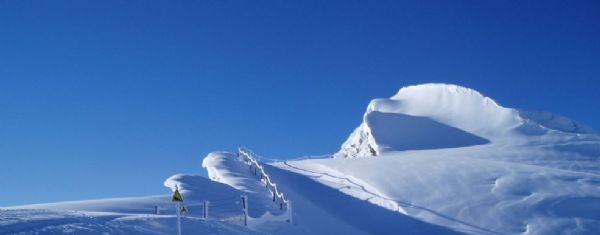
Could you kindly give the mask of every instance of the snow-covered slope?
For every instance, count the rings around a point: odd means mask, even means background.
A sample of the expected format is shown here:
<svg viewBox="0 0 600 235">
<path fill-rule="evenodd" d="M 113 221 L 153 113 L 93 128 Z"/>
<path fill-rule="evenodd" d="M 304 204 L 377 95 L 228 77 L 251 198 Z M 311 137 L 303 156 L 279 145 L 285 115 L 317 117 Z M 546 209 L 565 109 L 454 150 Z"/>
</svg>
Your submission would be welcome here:
<svg viewBox="0 0 600 235">
<path fill-rule="evenodd" d="M 455 231 L 438 225 L 428 223 L 376 206 L 359 198 L 352 197 L 304 176 L 293 171 L 282 170 L 276 167 L 265 165 L 267 173 L 272 177 L 289 199 L 293 200 L 293 225 L 282 224 L 256 227 L 258 230 L 269 233 L 288 234 L 394 234 L 401 230 L 411 234 L 459 234 Z M 203 164 L 212 179 L 227 183 L 251 192 L 259 192 L 264 190 L 264 185 L 256 185 L 252 181 L 259 182 L 246 165 L 237 160 L 236 155 L 220 152 L 215 152 L 210 154 L 204 159 Z M 270 202 L 261 202 L 267 204 Z"/>
<path fill-rule="evenodd" d="M 564 117 L 544 112 L 519 110 L 501 107 L 494 101 L 471 89 L 448 84 L 426 84 L 403 88 L 391 99 L 376 99 L 369 104 L 362 123 L 350 136 L 334 159 L 314 159 L 276 163 L 275 166 L 304 175 L 347 194 L 402 214 L 471 234 L 596 234 L 600 229 L 600 138 L 594 130 Z"/>
<path fill-rule="evenodd" d="M 344 158 L 289 161 L 275 164 L 283 169 L 297 172 L 354 197 L 368 201 L 378 206 L 434 224 L 441 225 L 470 234 L 594 234 L 600 230 L 600 183 L 598 154 L 592 158 L 573 152 L 558 152 L 537 148 L 522 147 L 483 146 L 448 149 L 395 152 L 387 152 L 376 158 Z M 571 162 L 563 167 L 559 162 Z"/>
</svg>

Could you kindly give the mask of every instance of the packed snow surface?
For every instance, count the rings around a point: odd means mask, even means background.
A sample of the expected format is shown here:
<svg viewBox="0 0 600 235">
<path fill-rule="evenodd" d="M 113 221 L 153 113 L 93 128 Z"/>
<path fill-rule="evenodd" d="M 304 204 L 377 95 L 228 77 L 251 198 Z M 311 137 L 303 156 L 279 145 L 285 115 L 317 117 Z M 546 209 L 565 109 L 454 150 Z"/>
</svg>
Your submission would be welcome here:
<svg viewBox="0 0 600 235">
<path fill-rule="evenodd" d="M 593 129 L 562 116 L 540 111 L 529 111 L 502 107 L 498 103 L 474 90 L 454 85 L 440 84 L 426 84 L 403 88 L 391 98 L 373 100 L 368 106 L 362 122 L 344 143 L 334 158 L 301 159 L 263 163 L 263 169 L 291 203 L 285 206 L 273 198 L 261 175 L 236 153 L 214 152 L 203 158 L 202 165 L 210 178 L 181 174 L 170 177 L 163 184 L 171 190 L 177 188 L 182 192 L 188 212 L 183 218 L 183 234 L 597 234 L 600 229 L 600 136 Z M 0 234 L 175 234 L 174 207 L 169 195 L 52 203 L 0 208 Z M 249 226 L 243 226 L 240 199 L 243 194 L 249 198 Z M 210 219 L 202 219 L 203 203 L 210 200 Z M 155 214 L 155 205 L 161 210 Z"/>
</svg>

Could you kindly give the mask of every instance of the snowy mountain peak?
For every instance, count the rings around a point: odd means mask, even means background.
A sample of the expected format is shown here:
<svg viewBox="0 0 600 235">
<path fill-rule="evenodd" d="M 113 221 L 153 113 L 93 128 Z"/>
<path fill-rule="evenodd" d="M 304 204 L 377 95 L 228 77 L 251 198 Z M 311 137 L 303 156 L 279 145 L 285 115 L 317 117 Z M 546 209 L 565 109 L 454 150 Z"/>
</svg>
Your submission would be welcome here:
<svg viewBox="0 0 600 235">
<path fill-rule="evenodd" d="M 359 127 L 352 133 L 335 157 L 344 157 L 375 156 L 386 151 L 416 150 L 461 147 L 484 144 L 492 142 L 513 142 L 531 135 L 539 135 L 555 129 L 564 132 L 587 133 L 593 133 L 592 129 L 564 117 L 543 112 L 526 111 L 503 107 L 493 100 L 472 89 L 450 84 L 423 84 L 401 88 L 396 95 L 389 98 L 374 99 L 370 103 Z"/>
</svg>

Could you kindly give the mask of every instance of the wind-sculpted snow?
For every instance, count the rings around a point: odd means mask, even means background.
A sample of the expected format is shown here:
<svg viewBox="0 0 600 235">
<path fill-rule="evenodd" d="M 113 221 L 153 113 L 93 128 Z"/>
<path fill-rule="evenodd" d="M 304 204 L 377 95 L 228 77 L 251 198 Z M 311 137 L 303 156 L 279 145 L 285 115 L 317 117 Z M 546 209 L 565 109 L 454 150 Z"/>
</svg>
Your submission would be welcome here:
<svg viewBox="0 0 600 235">
<path fill-rule="evenodd" d="M 237 160 L 237 155 L 235 154 L 224 152 L 212 152 L 202 160 L 202 167 L 206 169 L 211 180 L 223 183 L 242 191 L 251 193 L 264 192 L 264 186 L 258 181 L 249 175 L 249 166 L 244 164 Z"/>
<path fill-rule="evenodd" d="M 449 148 L 491 143 L 515 144 L 557 131 L 563 133 L 585 134 L 596 133 L 590 128 L 562 116 L 544 112 L 519 110 L 503 107 L 493 100 L 472 89 L 448 84 L 426 84 L 401 88 L 397 94 L 387 99 L 374 99 L 368 106 L 362 122 L 344 143 L 335 157 L 353 157 L 376 156 L 389 151 Z"/>
<path fill-rule="evenodd" d="M 220 183 L 216 183 L 204 177 L 192 175 L 180 174 L 172 176 L 165 180 L 164 185 L 174 191 L 176 186 L 187 200 L 198 201 L 234 197 L 240 196 L 240 191 L 228 185 Z"/>
<path fill-rule="evenodd" d="M 484 96 L 477 91 L 467 88 L 454 85 L 444 84 L 427 84 L 412 86 L 401 88 L 397 94 L 388 99 L 375 99 L 369 105 L 367 113 L 377 111 L 387 113 L 401 113 L 413 116 L 424 116 L 436 121 L 467 131 L 486 138 L 493 138 L 494 136 L 501 135 L 522 124 L 522 121 L 515 110 L 505 108 L 499 105 L 492 99 Z"/>
</svg>

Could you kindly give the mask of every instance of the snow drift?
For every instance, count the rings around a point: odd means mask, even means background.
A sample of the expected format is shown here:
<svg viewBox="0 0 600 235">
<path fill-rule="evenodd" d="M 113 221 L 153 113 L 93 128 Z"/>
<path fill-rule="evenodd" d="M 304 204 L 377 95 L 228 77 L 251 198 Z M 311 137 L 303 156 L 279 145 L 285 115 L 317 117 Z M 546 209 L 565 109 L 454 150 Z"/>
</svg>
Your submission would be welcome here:
<svg viewBox="0 0 600 235">
<path fill-rule="evenodd" d="M 401 88 L 397 94 L 387 99 L 375 99 L 371 101 L 363 118 L 363 122 L 354 131 L 343 145 L 335 157 L 358 157 L 379 155 L 384 152 L 408 150 L 416 150 L 461 147 L 484 144 L 491 142 L 519 142 L 524 136 L 537 135 L 553 130 L 576 133 L 595 133 L 592 129 L 562 116 L 541 112 L 519 110 L 503 107 L 493 100 L 472 89 L 448 84 L 425 84 Z"/>
</svg>

